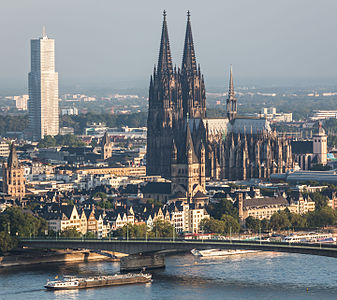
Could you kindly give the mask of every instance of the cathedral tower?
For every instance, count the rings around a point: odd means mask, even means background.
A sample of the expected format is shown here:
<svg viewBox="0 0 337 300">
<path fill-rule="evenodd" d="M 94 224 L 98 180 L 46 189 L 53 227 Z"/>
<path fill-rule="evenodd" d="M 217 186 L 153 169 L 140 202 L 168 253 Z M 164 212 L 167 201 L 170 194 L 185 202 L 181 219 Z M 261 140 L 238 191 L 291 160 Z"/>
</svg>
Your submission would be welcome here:
<svg viewBox="0 0 337 300">
<path fill-rule="evenodd" d="M 185 39 L 183 55 L 181 76 L 182 74 L 182 88 L 183 106 L 184 116 L 186 117 L 188 113 L 190 118 L 206 118 L 206 96 L 204 80 L 203 76 L 200 70 L 200 64 L 197 68 L 193 39 L 190 18 L 190 13 L 188 10 L 187 17 L 187 21 Z"/>
<path fill-rule="evenodd" d="M 235 97 L 234 86 L 233 82 L 232 69 L 232 65 L 230 68 L 230 73 L 229 88 L 228 97 L 226 101 L 226 105 L 227 115 L 230 121 L 236 118 L 237 112 L 237 100 Z"/>
<path fill-rule="evenodd" d="M 155 68 L 150 80 L 149 97 L 148 127 L 147 142 L 147 175 L 160 175 L 169 178 L 171 170 L 170 163 L 170 152 L 173 136 L 173 129 L 178 126 L 178 121 L 182 116 L 182 105 L 181 86 L 179 74 L 179 70 L 173 68 L 166 17 L 166 13 L 164 10 L 163 15 L 163 21 L 158 64 Z"/>
</svg>

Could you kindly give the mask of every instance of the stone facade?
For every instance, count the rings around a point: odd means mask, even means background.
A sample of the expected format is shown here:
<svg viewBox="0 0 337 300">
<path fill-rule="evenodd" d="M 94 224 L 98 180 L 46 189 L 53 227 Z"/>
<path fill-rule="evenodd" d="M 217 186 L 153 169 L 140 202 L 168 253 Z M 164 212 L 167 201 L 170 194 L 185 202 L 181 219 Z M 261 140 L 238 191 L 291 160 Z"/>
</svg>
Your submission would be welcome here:
<svg viewBox="0 0 337 300">
<path fill-rule="evenodd" d="M 7 163 L 4 163 L 3 168 L 3 192 L 13 197 L 21 199 L 25 196 L 25 187 L 24 168 L 20 164 L 17 156 L 16 149 L 13 143 L 10 148 L 10 152 Z"/>
<path fill-rule="evenodd" d="M 227 116 L 221 119 L 211 119 L 206 117 L 206 97 L 204 79 L 199 66 L 197 66 L 191 27 L 190 15 L 188 15 L 182 65 L 181 69 L 173 67 L 170 49 L 165 11 L 164 15 L 158 65 L 150 79 L 147 147 L 147 175 L 159 175 L 172 180 L 174 187 L 173 191 L 186 193 L 188 198 L 193 197 L 198 191 L 204 192 L 206 177 L 216 180 L 224 179 L 235 180 L 243 180 L 251 178 L 267 178 L 273 173 L 282 173 L 288 171 L 293 165 L 291 146 L 288 140 L 279 136 L 270 129 L 269 122 L 265 119 L 238 117 L 237 112 L 237 100 L 235 96 L 233 78 L 231 68 L 228 98 L 226 102 Z"/>
</svg>

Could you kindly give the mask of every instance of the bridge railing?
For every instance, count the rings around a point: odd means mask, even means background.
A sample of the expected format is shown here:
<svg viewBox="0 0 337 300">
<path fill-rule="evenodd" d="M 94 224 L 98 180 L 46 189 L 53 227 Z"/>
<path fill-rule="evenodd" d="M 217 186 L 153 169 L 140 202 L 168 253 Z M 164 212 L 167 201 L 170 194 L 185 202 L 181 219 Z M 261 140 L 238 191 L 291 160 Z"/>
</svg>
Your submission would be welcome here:
<svg viewBox="0 0 337 300">
<path fill-rule="evenodd" d="M 205 239 L 201 239 L 165 238 L 126 238 L 122 237 L 114 238 L 115 237 L 109 238 L 98 239 L 88 238 L 71 238 L 63 237 L 59 238 L 44 236 L 40 237 L 35 237 L 19 238 L 23 242 L 36 242 L 40 241 L 59 242 L 65 241 L 63 242 L 94 242 L 98 243 L 119 242 L 142 242 L 155 243 L 162 242 L 185 243 L 196 243 L 215 244 L 219 245 L 220 244 L 237 244 L 250 245 L 289 246 L 307 247 L 320 248 L 324 247 L 325 248 L 337 249 L 337 244 L 317 243 L 298 243 L 270 241 L 248 240 L 227 240 Z"/>
</svg>

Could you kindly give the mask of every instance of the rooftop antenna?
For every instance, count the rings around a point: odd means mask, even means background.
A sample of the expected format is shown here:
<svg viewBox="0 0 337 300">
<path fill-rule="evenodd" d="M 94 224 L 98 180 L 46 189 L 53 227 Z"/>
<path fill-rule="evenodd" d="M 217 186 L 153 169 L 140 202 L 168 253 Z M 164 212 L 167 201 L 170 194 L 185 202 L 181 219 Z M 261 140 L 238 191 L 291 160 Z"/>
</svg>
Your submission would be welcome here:
<svg viewBox="0 0 337 300">
<path fill-rule="evenodd" d="M 42 32 L 42 36 L 43 38 L 46 37 L 46 32 L 45 25 L 43 25 Z"/>
</svg>

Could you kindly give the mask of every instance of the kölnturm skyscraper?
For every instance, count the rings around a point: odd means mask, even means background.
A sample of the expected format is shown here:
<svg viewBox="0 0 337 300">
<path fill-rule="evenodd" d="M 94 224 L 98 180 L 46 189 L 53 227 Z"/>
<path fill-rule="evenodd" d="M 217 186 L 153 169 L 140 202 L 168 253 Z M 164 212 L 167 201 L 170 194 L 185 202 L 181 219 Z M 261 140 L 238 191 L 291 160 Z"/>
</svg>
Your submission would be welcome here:
<svg viewBox="0 0 337 300">
<path fill-rule="evenodd" d="M 47 37 L 44 30 L 41 38 L 31 40 L 31 71 L 28 76 L 29 94 L 28 108 L 29 110 L 29 127 L 33 140 L 39 140 L 43 138 L 47 135 L 53 136 L 59 134 L 59 116 L 58 93 L 58 74 L 55 70 L 55 40 Z"/>
</svg>

